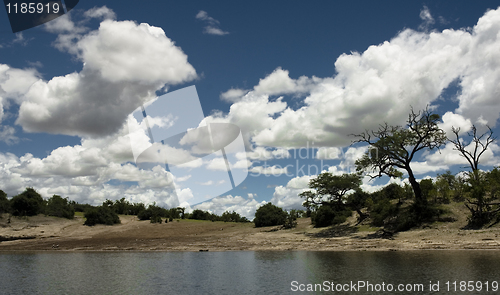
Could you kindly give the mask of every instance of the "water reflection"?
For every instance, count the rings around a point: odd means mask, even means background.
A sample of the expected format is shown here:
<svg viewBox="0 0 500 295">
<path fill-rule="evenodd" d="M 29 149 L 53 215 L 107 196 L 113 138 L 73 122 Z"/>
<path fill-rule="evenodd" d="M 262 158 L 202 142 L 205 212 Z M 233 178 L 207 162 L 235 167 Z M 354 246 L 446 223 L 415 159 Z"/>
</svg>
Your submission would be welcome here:
<svg viewBox="0 0 500 295">
<path fill-rule="evenodd" d="M 283 294 L 296 293 L 291 291 L 292 281 L 303 284 L 343 283 L 366 281 L 375 284 L 383 283 L 390 284 L 424 284 L 425 290 L 421 294 L 453 294 L 445 290 L 445 281 L 487 281 L 491 282 L 500 278 L 500 257 L 498 251 L 415 251 L 413 252 L 202 252 L 163 252 L 146 253 L 142 252 L 92 253 L 56 253 L 4 254 L 0 255 L 0 264 L 2 268 L 2 294 L 9 294 L 273 294 Z M 431 292 L 428 287 L 430 282 L 440 282 L 440 292 Z M 342 292 L 342 294 L 373 294 L 362 289 L 357 292 Z M 401 294 L 401 292 L 384 292 L 384 294 Z"/>
</svg>

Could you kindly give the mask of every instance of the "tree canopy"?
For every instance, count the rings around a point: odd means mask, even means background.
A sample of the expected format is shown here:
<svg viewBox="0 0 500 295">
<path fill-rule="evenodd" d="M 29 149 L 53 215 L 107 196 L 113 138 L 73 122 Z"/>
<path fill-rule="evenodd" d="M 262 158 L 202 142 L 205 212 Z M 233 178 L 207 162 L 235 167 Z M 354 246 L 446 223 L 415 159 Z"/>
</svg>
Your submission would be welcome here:
<svg viewBox="0 0 500 295">
<path fill-rule="evenodd" d="M 256 227 L 272 226 L 279 225 L 284 225 L 287 217 L 287 213 L 281 208 L 276 206 L 271 203 L 267 203 L 256 210 L 254 221 Z"/>
<path fill-rule="evenodd" d="M 329 172 L 324 172 L 309 181 L 309 187 L 315 191 L 306 191 L 300 194 L 301 197 L 305 198 L 304 207 L 309 208 L 327 204 L 330 205 L 334 205 L 341 208 L 345 200 L 346 195 L 349 191 L 358 189 L 361 184 L 361 176 L 358 174 L 352 174 L 334 175 Z"/>
<path fill-rule="evenodd" d="M 440 119 L 439 115 L 430 113 L 427 107 L 426 109 L 415 113 L 412 108 L 405 126 L 390 126 L 386 123 L 380 126 L 378 130 L 365 132 L 354 136 L 360 138 L 354 142 L 361 142 L 368 143 L 370 147 L 367 153 L 355 162 L 357 171 L 363 171 L 370 170 L 378 174 L 372 177 L 380 177 L 384 175 L 401 178 L 403 175 L 400 170 L 405 170 L 408 174 L 409 181 L 415 194 L 415 198 L 418 203 L 425 203 L 420 186 L 415 177 L 412 169 L 410 165 L 419 151 L 427 150 L 438 149 L 445 144 L 447 140 L 445 132 L 439 128 L 438 123 Z"/>
<path fill-rule="evenodd" d="M 19 195 L 15 196 L 11 199 L 11 207 L 13 215 L 18 216 L 33 216 L 38 214 L 43 213 L 44 209 L 45 203 L 41 195 L 32 188 L 26 188 L 26 190 Z"/>
</svg>

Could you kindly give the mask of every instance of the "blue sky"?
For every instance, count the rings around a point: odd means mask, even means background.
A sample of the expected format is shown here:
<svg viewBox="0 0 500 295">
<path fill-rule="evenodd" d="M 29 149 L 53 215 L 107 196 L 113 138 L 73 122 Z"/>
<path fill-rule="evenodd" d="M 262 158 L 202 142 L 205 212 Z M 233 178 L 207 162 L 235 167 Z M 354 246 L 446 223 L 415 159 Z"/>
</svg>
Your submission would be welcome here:
<svg viewBox="0 0 500 295">
<path fill-rule="evenodd" d="M 305 189 L 310 178 L 324 169 L 338 174 L 352 171 L 355 159 L 364 153 L 364 146 L 349 146 L 353 138 L 349 136 L 382 123 L 403 124 L 411 106 L 417 109 L 430 105 L 443 119 L 443 130 L 459 125 L 464 131 L 472 124 L 496 128 L 499 112 L 500 12 L 497 1 L 347 1 L 254 1 L 245 3 L 230 1 L 186 1 L 148 4 L 130 1 L 81 1 L 70 14 L 38 27 L 13 35 L 5 12 L 0 13 L 0 168 L 0 188 L 12 196 L 31 185 L 48 198 L 55 193 L 77 201 L 98 204 L 105 200 L 124 197 L 134 202 L 157 203 L 166 206 L 184 205 L 220 213 L 231 209 L 251 218 L 258 205 L 270 201 L 285 208 L 298 208 L 302 202 L 297 195 Z M 206 122 L 232 123 L 240 126 L 247 152 L 246 157 L 237 154 L 239 169 L 248 170 L 249 176 L 237 187 L 199 205 L 193 203 L 194 189 L 181 179 L 188 176 L 173 175 L 163 170 L 142 170 L 135 166 L 128 137 L 127 115 L 149 99 L 192 86 L 196 87 Z M 440 153 L 422 153 L 414 166 L 418 178 L 433 177 L 448 170 L 458 172 L 465 163 L 448 144 Z M 483 170 L 499 165 L 498 146 L 494 145 L 483 159 Z M 375 182 L 364 181 L 363 188 L 372 191 L 392 180 L 385 178 Z M 180 185 L 173 195 L 172 180 Z M 206 160 L 199 165 L 210 167 Z"/>
</svg>

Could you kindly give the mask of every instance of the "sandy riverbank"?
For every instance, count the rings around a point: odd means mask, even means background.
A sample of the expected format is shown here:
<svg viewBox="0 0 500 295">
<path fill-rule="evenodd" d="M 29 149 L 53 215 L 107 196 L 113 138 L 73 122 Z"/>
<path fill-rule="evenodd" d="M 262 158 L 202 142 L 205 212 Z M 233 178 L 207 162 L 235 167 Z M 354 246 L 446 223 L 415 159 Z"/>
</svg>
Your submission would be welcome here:
<svg viewBox="0 0 500 295">
<path fill-rule="evenodd" d="M 299 219 L 297 228 L 289 230 L 279 230 L 275 227 L 267 228 L 255 228 L 252 223 L 232 223 L 186 220 L 182 220 L 159 224 L 152 224 L 147 221 L 140 221 L 134 216 L 120 216 L 122 224 L 111 226 L 98 225 L 93 227 L 84 226 L 82 216 L 71 220 L 41 216 L 31 217 L 27 219 L 12 218 L 9 225 L 5 216 L 0 221 L 0 251 L 36 250 L 65 251 L 192 251 L 207 250 L 211 251 L 244 250 L 305 250 L 309 251 L 382 250 L 457 249 L 500 249 L 500 228 L 496 227 L 482 230 L 462 230 L 464 220 L 448 223 L 432 224 L 423 229 L 417 229 L 398 233 L 391 237 L 385 236 L 375 228 L 364 226 L 358 227 L 350 225 L 344 225 L 323 229 L 313 228 L 308 218 Z"/>
</svg>

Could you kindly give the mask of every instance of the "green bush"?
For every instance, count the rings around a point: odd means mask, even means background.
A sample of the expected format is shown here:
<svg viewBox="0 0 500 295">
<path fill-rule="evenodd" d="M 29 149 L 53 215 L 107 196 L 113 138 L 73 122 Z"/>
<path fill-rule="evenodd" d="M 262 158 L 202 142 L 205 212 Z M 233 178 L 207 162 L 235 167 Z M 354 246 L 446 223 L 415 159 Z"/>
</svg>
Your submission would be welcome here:
<svg viewBox="0 0 500 295">
<path fill-rule="evenodd" d="M 45 214 L 51 216 L 61 217 L 69 219 L 73 219 L 74 217 L 75 212 L 74 208 L 70 205 L 68 199 L 57 195 L 53 195 L 47 202 L 47 205 L 45 210 Z"/>
<path fill-rule="evenodd" d="M 120 219 L 113 209 L 107 206 L 98 206 L 100 207 L 89 209 L 84 215 L 86 219 L 84 225 L 92 226 L 98 224 L 112 225 L 120 223 Z"/>
<path fill-rule="evenodd" d="M 386 219 L 397 214 L 397 206 L 393 204 L 389 199 L 385 198 L 379 200 L 375 203 L 371 203 L 369 208 L 370 212 L 370 216 L 372 219 L 372 224 L 376 226 L 383 226 Z"/>
<path fill-rule="evenodd" d="M 41 196 L 41 195 L 36 192 L 33 188 L 27 188 L 24 192 L 18 195 L 13 197 L 10 201 L 10 205 L 12 210 L 13 215 L 18 216 L 33 216 L 44 212 L 45 202 Z"/>
<path fill-rule="evenodd" d="M 157 206 L 154 204 L 150 205 L 149 205 L 147 209 L 144 209 L 140 211 L 137 215 L 140 221 L 141 220 L 151 220 L 152 217 L 162 217 L 166 218 L 170 217 L 170 211 L 164 208 Z"/>
<path fill-rule="evenodd" d="M 9 201 L 7 197 L 7 195 L 4 191 L 0 190 L 0 217 L 2 213 L 9 213 L 10 211 L 10 205 Z"/>
<path fill-rule="evenodd" d="M 138 219 L 141 220 L 150 220 L 153 214 L 152 210 L 146 209 L 145 209 L 141 211 L 137 214 Z"/>
<path fill-rule="evenodd" d="M 81 204 L 76 202 L 72 200 L 73 201 L 69 201 L 70 205 L 74 208 L 75 212 L 85 212 L 93 208 L 95 208 L 94 206 L 87 204 Z"/>
<path fill-rule="evenodd" d="M 348 217 L 352 215 L 352 211 L 348 209 L 340 210 L 334 210 L 331 206 L 327 205 L 323 205 L 317 209 L 311 216 L 312 222 L 316 227 L 324 227 L 345 222 Z"/>
<path fill-rule="evenodd" d="M 160 224 L 162 223 L 162 219 L 161 217 L 157 215 L 153 215 L 152 217 L 151 215 L 150 222 L 151 223 L 160 223 Z"/>
<path fill-rule="evenodd" d="M 220 217 L 219 219 L 222 221 L 227 222 L 249 222 L 249 221 L 246 217 L 242 216 L 236 212 L 235 211 L 229 212 L 230 211 L 225 211 Z"/>
<path fill-rule="evenodd" d="M 198 209 L 196 209 L 190 214 L 189 219 L 202 220 L 212 220 L 212 214 L 209 212 Z"/>
<path fill-rule="evenodd" d="M 276 206 L 271 203 L 268 203 L 258 208 L 255 214 L 254 222 L 256 227 L 283 225 L 285 222 L 287 214 L 282 208 Z"/>
<path fill-rule="evenodd" d="M 294 228 L 297 226 L 297 222 L 296 220 L 300 213 L 296 210 L 291 210 L 287 215 L 284 226 L 282 226 L 286 229 L 289 229 Z"/>
</svg>

